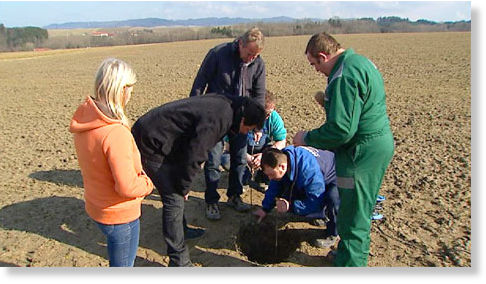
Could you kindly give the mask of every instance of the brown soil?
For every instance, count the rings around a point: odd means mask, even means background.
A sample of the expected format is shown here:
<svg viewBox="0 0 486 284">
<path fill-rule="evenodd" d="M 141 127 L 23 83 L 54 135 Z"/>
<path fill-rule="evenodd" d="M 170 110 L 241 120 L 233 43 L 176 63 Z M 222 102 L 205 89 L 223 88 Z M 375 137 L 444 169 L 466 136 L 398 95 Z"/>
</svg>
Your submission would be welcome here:
<svg viewBox="0 0 486 284">
<path fill-rule="evenodd" d="M 128 111 L 132 121 L 153 107 L 173 100 L 187 97 L 199 65 L 209 49 L 224 39 L 134 46 L 97 48 L 41 53 L 0 54 L 0 154 L 0 266 L 108 266 L 103 235 L 84 212 L 82 182 L 68 125 L 74 110 L 92 91 L 95 71 L 105 57 L 118 57 L 132 64 L 139 78 Z M 423 33 L 406 34 L 337 35 L 337 39 L 346 47 L 350 47 L 372 59 L 384 76 L 387 93 L 387 104 L 396 143 L 396 153 L 387 173 L 380 193 L 386 196 L 383 209 L 384 219 L 372 223 L 369 266 L 471 266 L 471 104 L 470 73 L 471 33 Z M 246 213 L 236 213 L 225 204 L 226 172 L 220 185 L 222 220 L 213 223 L 205 218 L 204 186 L 202 174 L 197 177 L 190 198 L 186 204 L 186 212 L 190 226 L 206 228 L 206 234 L 200 239 L 188 241 L 192 260 L 197 266 L 331 266 L 324 257 L 329 250 L 312 247 L 309 242 L 325 233 L 323 228 L 314 227 L 304 220 L 279 217 L 279 241 L 291 250 L 273 263 L 249 260 L 246 244 L 257 247 L 255 228 L 247 227 L 249 232 L 241 233 L 254 217 Z M 317 127 L 324 122 L 324 112 L 313 100 L 314 91 L 325 88 L 326 80 L 309 66 L 303 52 L 309 36 L 269 37 L 262 55 L 267 65 L 267 85 L 278 97 L 277 105 L 289 132 L 289 140 L 299 130 Z M 162 237 L 160 196 L 153 194 L 144 200 L 142 207 L 141 234 L 136 266 L 166 266 L 168 262 Z M 262 194 L 248 188 L 242 198 L 255 206 L 261 204 Z M 267 231 L 274 234 L 274 227 L 270 225 Z M 268 221 L 275 220 L 275 214 L 270 214 Z M 249 239 L 242 244 L 241 237 Z"/>
</svg>

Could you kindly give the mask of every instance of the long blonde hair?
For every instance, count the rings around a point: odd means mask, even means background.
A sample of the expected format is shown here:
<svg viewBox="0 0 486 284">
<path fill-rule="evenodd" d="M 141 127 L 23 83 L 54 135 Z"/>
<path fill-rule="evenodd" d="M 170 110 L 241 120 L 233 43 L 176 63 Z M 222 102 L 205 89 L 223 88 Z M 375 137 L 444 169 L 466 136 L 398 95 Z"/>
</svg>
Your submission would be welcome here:
<svg viewBox="0 0 486 284">
<path fill-rule="evenodd" d="M 131 67 L 124 61 L 114 58 L 108 58 L 102 62 L 96 74 L 94 87 L 95 99 L 105 104 L 109 109 L 113 117 L 122 121 L 123 124 L 129 126 L 130 122 L 125 113 L 125 88 L 131 86 L 136 83 L 136 75 Z"/>
</svg>

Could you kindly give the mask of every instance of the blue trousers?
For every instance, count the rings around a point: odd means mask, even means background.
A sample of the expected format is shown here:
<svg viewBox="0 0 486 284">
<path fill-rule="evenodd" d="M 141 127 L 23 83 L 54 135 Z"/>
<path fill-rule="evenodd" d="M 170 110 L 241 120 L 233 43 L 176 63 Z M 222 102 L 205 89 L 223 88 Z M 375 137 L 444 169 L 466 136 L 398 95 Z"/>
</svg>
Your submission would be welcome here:
<svg viewBox="0 0 486 284">
<path fill-rule="evenodd" d="M 132 222 L 121 224 L 109 225 L 96 222 L 98 226 L 107 238 L 107 245 L 110 267 L 133 267 L 139 242 L 140 223 L 138 218 Z"/>
<path fill-rule="evenodd" d="M 229 183 L 227 192 L 227 196 L 231 197 L 235 195 L 241 195 L 243 192 L 243 177 L 246 167 L 246 152 L 247 134 L 238 134 L 229 137 L 230 151 L 230 160 Z M 205 199 L 206 203 L 211 204 L 218 203 L 220 196 L 217 191 L 218 185 L 221 175 L 219 168 L 221 164 L 221 158 L 223 151 L 223 142 L 219 141 L 208 153 L 208 159 L 205 164 L 204 168 L 205 180 L 206 184 Z"/>
</svg>

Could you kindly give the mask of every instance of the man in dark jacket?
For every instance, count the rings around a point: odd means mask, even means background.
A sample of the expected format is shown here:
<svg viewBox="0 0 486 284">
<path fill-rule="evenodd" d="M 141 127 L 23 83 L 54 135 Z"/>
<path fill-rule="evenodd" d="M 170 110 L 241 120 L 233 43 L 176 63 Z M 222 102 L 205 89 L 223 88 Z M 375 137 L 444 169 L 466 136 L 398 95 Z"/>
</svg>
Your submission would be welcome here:
<svg viewBox="0 0 486 284">
<path fill-rule="evenodd" d="M 263 107 L 251 99 L 244 97 L 238 97 L 230 98 L 215 94 L 209 94 L 204 96 L 188 98 L 168 103 L 153 109 L 139 118 L 132 127 L 132 133 L 141 154 L 142 162 L 145 171 L 152 180 L 162 198 L 163 206 L 163 232 L 167 247 L 167 252 L 170 259 L 169 266 L 191 266 L 189 252 L 184 241 L 184 200 L 187 200 L 193 178 L 201 168 L 202 163 L 207 160 L 209 150 L 226 135 L 246 134 L 250 130 L 256 127 L 261 128 L 265 119 L 265 113 Z"/>
<path fill-rule="evenodd" d="M 193 84 L 190 96 L 197 96 L 213 92 L 230 97 L 236 97 L 240 96 L 253 98 L 264 107 L 265 96 L 265 65 L 263 60 L 259 55 L 263 49 L 264 41 L 264 36 L 258 28 L 252 28 L 234 41 L 218 45 L 209 51 L 203 61 Z M 246 165 L 246 135 L 237 134 L 229 137 L 230 153 L 230 159 L 229 184 L 227 194 L 230 205 L 238 211 L 246 211 L 251 207 L 239 198 L 243 191 L 243 177 Z M 209 219 L 214 220 L 221 219 L 218 204 L 220 196 L 217 191 L 220 175 L 219 167 L 224 143 L 220 141 L 210 151 L 208 160 L 205 164 L 205 173 L 206 187 L 205 200 L 207 204 L 206 215 Z"/>
</svg>

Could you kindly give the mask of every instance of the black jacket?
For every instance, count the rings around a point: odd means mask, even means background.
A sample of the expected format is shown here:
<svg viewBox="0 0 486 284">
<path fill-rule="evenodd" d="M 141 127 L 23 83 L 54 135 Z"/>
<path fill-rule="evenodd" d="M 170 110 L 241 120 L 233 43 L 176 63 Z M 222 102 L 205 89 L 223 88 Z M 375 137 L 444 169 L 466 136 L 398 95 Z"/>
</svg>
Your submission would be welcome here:
<svg viewBox="0 0 486 284">
<path fill-rule="evenodd" d="M 238 96 L 241 66 L 243 63 L 240 57 L 238 41 L 236 41 L 221 44 L 211 49 L 207 54 L 203 61 L 193 84 L 190 96 L 195 96 L 202 95 L 207 87 L 206 93 L 216 93 L 228 96 Z M 265 101 L 266 84 L 265 80 L 266 74 L 264 60 L 258 56 L 248 67 L 248 74 L 245 85 L 244 95 L 252 98 L 263 106 Z"/>
<path fill-rule="evenodd" d="M 239 132 L 239 127 L 242 115 L 242 106 L 246 98 L 239 97 L 231 98 L 214 94 L 209 94 L 202 96 L 192 97 L 164 104 L 151 110 L 139 118 L 132 127 L 132 133 L 143 159 L 158 163 L 170 163 L 175 169 L 172 175 L 175 189 L 183 195 L 188 194 L 193 179 L 199 169 L 201 164 L 207 160 L 209 150 L 227 134 L 235 134 Z"/>
</svg>

